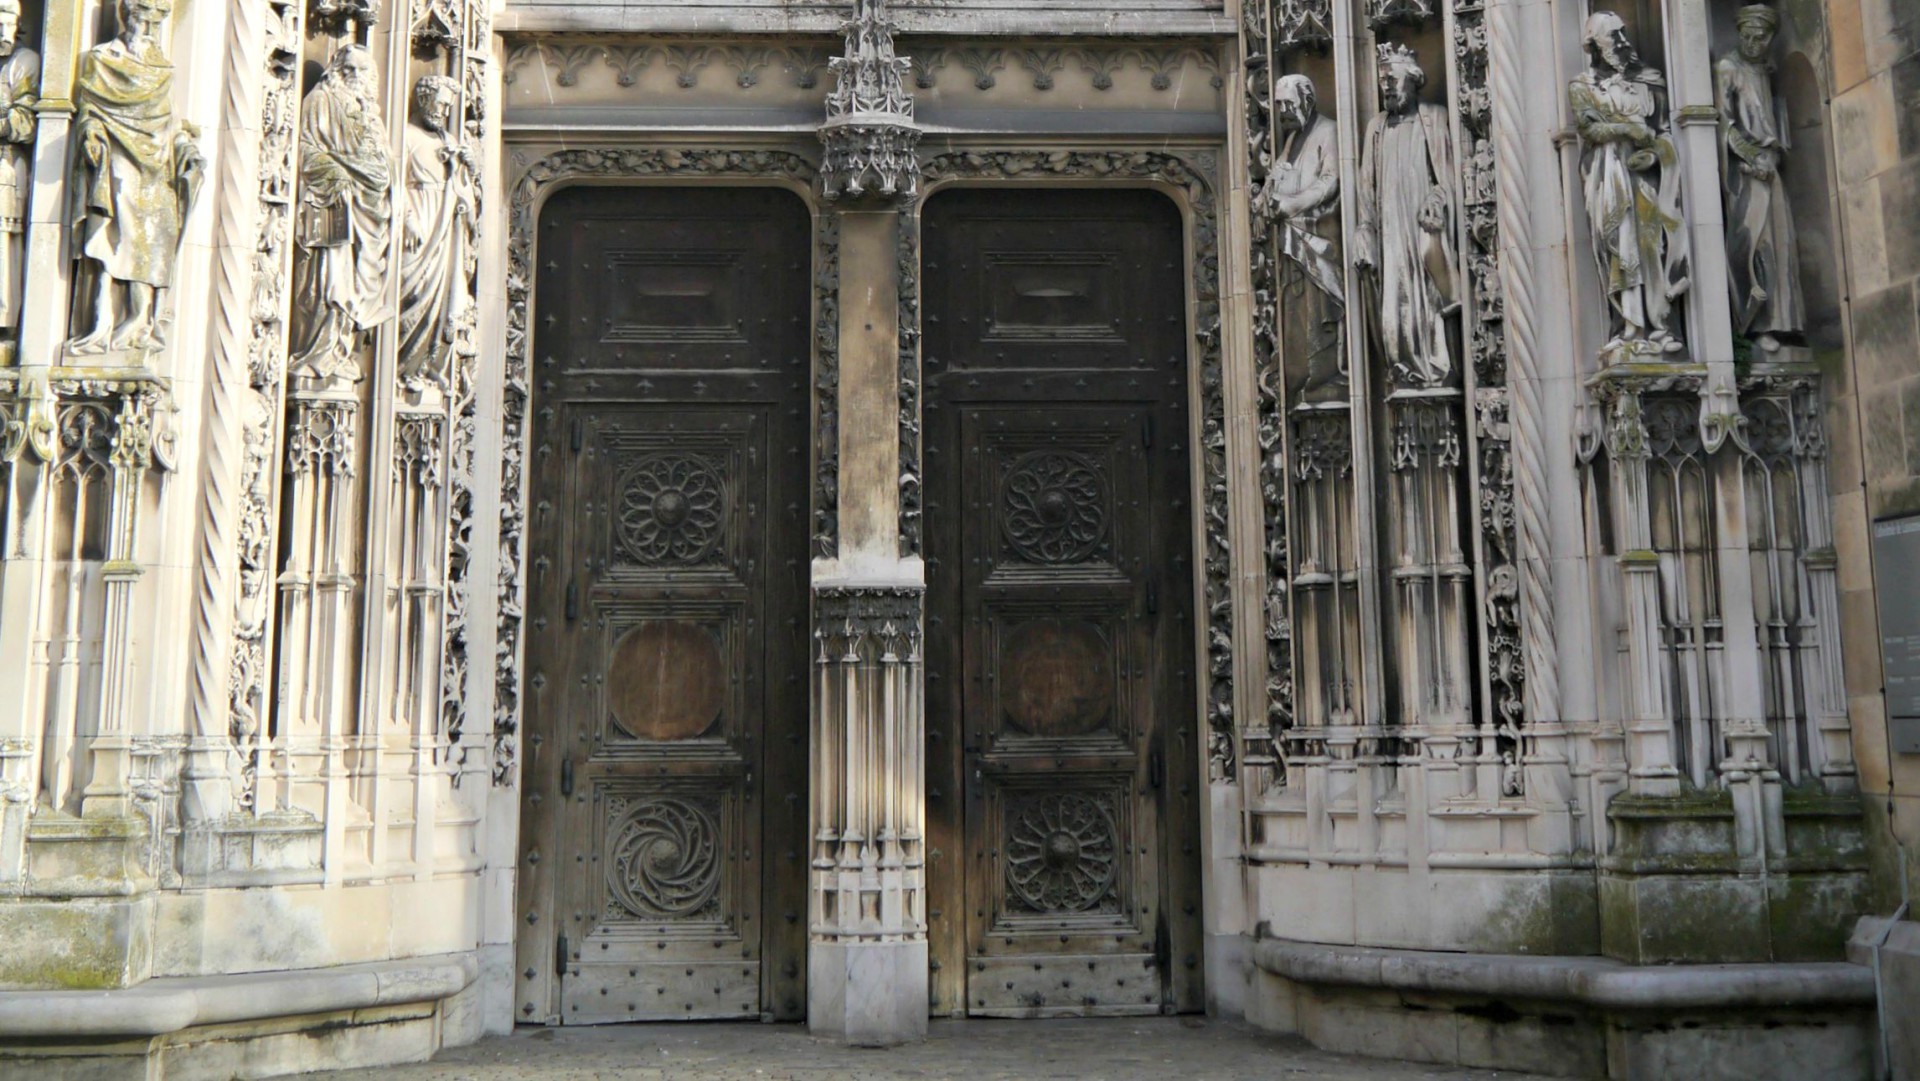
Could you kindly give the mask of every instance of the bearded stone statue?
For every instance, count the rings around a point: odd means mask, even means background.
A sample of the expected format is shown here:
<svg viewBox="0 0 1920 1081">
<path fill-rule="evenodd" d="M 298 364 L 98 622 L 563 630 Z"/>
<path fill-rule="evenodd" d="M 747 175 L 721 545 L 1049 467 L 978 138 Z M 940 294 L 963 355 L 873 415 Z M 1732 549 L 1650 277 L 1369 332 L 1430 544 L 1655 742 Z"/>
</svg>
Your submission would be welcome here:
<svg viewBox="0 0 1920 1081">
<path fill-rule="evenodd" d="M 372 54 L 362 45 L 345 45 L 333 54 L 323 74 L 301 104 L 300 188 L 295 225 L 291 374 L 318 381 L 357 381 L 360 377 L 359 354 L 367 333 L 393 315 L 388 295 L 391 163 L 386 130 L 376 99 Z"/>
<path fill-rule="evenodd" d="M 1377 52 L 1381 110 L 1369 122 L 1363 140 L 1358 187 L 1360 219 L 1354 261 L 1377 287 L 1376 327 L 1387 366 L 1396 384 L 1412 387 L 1441 387 L 1458 377 L 1449 346 L 1446 317 L 1459 310 L 1453 151 L 1450 121 L 1445 107 L 1419 102 L 1418 93 L 1427 78 L 1412 52 L 1400 45 L 1382 45 Z"/>
<path fill-rule="evenodd" d="M 1593 250 L 1611 311 L 1611 336 L 1606 353 L 1616 359 L 1652 359 L 1681 350 L 1676 302 L 1690 287 L 1688 245 L 1679 202 L 1680 175 L 1677 150 L 1671 136 L 1667 88 L 1661 71 L 1642 65 L 1619 16 L 1602 10 L 1590 16 L 1584 30 L 1590 66 L 1569 84 L 1569 99 L 1582 145 L 1581 170 Z"/>
</svg>

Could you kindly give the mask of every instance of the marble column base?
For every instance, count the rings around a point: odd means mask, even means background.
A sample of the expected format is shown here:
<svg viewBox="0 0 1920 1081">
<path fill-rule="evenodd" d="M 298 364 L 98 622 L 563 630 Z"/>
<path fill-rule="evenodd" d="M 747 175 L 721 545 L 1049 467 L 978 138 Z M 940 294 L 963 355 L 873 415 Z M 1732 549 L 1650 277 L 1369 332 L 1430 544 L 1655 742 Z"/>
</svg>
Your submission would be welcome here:
<svg viewBox="0 0 1920 1081">
<path fill-rule="evenodd" d="M 926 941 L 849 942 L 813 942 L 809 943 L 808 1022 L 811 1033 L 858 1046 L 888 1047 L 925 1038 L 928 1024 L 928 956 Z"/>
</svg>

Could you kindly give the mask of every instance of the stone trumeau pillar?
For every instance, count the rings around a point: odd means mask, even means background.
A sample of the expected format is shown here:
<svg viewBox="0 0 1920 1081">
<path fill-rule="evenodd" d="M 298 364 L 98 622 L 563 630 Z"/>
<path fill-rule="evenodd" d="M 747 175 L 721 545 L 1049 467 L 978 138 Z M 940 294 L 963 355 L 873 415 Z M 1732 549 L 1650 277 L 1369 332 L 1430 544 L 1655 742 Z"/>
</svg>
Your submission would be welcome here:
<svg viewBox="0 0 1920 1081">
<path fill-rule="evenodd" d="M 828 487 L 814 568 L 815 701 L 812 717 L 812 793 L 808 1022 L 813 1031 L 863 1045 L 890 1045 L 924 1037 L 927 1022 L 928 970 L 924 834 L 924 684 L 921 660 L 924 576 L 917 545 L 917 493 L 908 490 L 919 430 L 917 396 L 901 392 L 917 381 L 902 358 L 918 358 L 900 313 L 909 260 L 901 259 L 917 188 L 917 129 L 903 77 L 909 63 L 896 55 L 883 0 L 857 0 L 845 30 L 846 54 L 831 61 L 837 80 L 822 129 L 823 234 L 837 240 L 837 324 L 821 328 L 836 338 L 837 367 L 821 374 L 837 380 L 837 445 L 821 449 L 836 455 L 838 482 Z"/>
</svg>

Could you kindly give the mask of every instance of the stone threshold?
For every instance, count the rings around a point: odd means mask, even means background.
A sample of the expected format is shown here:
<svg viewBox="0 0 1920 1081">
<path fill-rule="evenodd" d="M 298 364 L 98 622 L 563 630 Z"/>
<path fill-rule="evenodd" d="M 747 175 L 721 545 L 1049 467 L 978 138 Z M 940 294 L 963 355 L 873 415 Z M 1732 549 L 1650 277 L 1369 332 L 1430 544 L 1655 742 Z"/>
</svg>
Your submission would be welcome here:
<svg viewBox="0 0 1920 1081">
<path fill-rule="evenodd" d="M 1635 966 L 1605 958 L 1456 953 L 1323 944 L 1270 938 L 1253 943 L 1252 962 L 1264 972 L 1303 984 L 1330 984 L 1399 991 L 1515 998 L 1575 1003 L 1601 1010 L 1722 1010 L 1817 1007 L 1874 1007 L 1874 978 L 1868 967 L 1842 962 L 1825 962 Z"/>
<path fill-rule="evenodd" d="M 464 953 L 393 961 L 365 963 L 315 969 L 209 976 L 156 978 L 126 989 L 91 991 L 0 991 L 0 1038 L 139 1037 L 161 1036 L 200 1026 L 445 1000 L 474 984 L 481 965 L 475 953 Z"/>
</svg>

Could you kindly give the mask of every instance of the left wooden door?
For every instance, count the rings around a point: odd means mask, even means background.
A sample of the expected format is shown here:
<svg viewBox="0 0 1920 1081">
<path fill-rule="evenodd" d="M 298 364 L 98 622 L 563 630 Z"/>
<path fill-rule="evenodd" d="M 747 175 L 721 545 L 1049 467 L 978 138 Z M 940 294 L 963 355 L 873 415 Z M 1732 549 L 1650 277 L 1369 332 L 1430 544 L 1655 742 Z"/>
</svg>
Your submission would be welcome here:
<svg viewBox="0 0 1920 1081">
<path fill-rule="evenodd" d="M 785 190 L 733 187 L 690 189 L 592 187 L 561 191 L 544 208 L 537 245 L 526 703 L 528 730 L 521 872 L 522 978 L 535 985 L 522 1018 L 573 1024 L 642 1020 L 804 1016 L 806 788 L 810 217 L 801 198 Z"/>
</svg>

